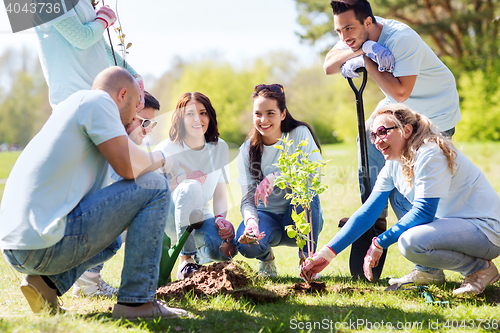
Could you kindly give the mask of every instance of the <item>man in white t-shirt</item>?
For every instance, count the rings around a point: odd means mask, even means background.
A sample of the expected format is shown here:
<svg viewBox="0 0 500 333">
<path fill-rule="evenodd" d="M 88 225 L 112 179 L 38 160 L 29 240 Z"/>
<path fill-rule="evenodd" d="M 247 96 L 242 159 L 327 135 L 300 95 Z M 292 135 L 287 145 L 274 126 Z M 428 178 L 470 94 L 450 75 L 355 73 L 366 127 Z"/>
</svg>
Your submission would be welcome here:
<svg viewBox="0 0 500 333">
<path fill-rule="evenodd" d="M 127 246 L 117 304 L 113 307 L 113 317 L 131 319 L 165 317 L 174 317 L 184 314 L 185 310 L 170 308 L 155 299 L 162 240 L 158 235 L 163 231 L 170 197 L 168 186 L 164 178 L 153 171 L 161 167 L 173 167 L 160 151 L 150 155 L 138 148 L 128 137 L 125 128 L 131 121 L 140 102 L 140 88 L 135 79 L 124 69 L 111 66 L 96 77 L 92 89 L 77 92 L 56 107 L 45 125 L 21 153 L 6 183 L 0 214 L 0 245 L 5 258 L 12 267 L 26 275 L 21 284 L 21 290 L 35 313 L 47 308 L 52 313 L 59 312 L 58 297 L 65 293 L 85 270 L 103 262 L 113 255 L 117 237 L 128 227 Z M 126 180 L 106 186 L 109 165 Z"/>
<path fill-rule="evenodd" d="M 360 77 L 356 70 L 362 66 L 387 97 L 378 104 L 377 109 L 392 103 L 401 103 L 431 119 L 438 127 L 442 133 L 449 136 L 453 135 L 456 125 L 461 118 L 459 107 L 459 99 L 455 81 L 452 73 L 413 29 L 398 21 L 384 19 L 373 15 L 369 2 L 365 0 L 344 0 L 340 1 L 331 1 L 334 17 L 334 26 L 341 40 L 326 55 L 324 70 L 327 75 L 341 73 L 346 78 Z M 367 146 L 370 176 L 370 184 L 373 189 L 378 174 L 385 163 L 383 156 L 372 143 L 368 141 Z M 395 189 L 389 198 L 396 216 L 400 219 L 411 207 L 410 203 Z M 384 222 L 388 212 L 386 209 L 379 218 Z M 368 119 L 366 128 L 370 128 L 371 119 Z M 361 191 L 364 191 L 361 177 L 360 179 Z"/>
<path fill-rule="evenodd" d="M 125 129 L 130 139 L 137 145 L 141 145 L 146 135 L 152 131 L 157 124 L 155 117 L 155 112 L 159 110 L 160 106 L 159 102 L 149 93 L 145 90 L 145 103 L 144 108 L 137 112 Z M 103 297 L 112 297 L 117 295 L 118 289 L 113 287 L 103 280 L 100 273 L 104 264 L 100 264 L 89 269 L 75 282 L 72 293 L 74 297 L 84 296 Z M 111 180 L 114 182 L 124 179 L 110 167 Z M 121 239 L 126 235 L 122 235 L 117 241 L 115 252 L 119 250 L 122 244 Z"/>
</svg>

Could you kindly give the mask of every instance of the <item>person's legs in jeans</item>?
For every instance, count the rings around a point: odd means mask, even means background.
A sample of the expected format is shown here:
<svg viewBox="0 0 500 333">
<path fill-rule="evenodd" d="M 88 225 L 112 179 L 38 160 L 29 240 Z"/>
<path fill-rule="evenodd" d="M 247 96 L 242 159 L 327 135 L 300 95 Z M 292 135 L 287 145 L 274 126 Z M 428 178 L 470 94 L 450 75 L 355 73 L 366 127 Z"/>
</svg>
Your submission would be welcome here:
<svg viewBox="0 0 500 333">
<path fill-rule="evenodd" d="M 178 185 L 172 193 L 171 206 L 166 224 L 165 231 L 170 238 L 173 244 L 183 235 L 190 223 L 190 216 L 193 211 L 197 210 L 203 219 L 202 210 L 204 199 L 201 185 L 198 181 L 192 180 L 187 180 Z M 189 236 L 180 252 L 177 279 L 183 279 L 192 273 L 198 270 L 200 266 L 195 261 L 193 257 L 197 254 L 196 245 L 193 232 Z M 172 234 L 175 228 L 175 235 Z"/>
<path fill-rule="evenodd" d="M 195 243 L 197 248 L 197 260 L 198 264 L 202 264 L 209 263 L 213 261 L 227 261 L 232 258 L 226 256 L 221 253 L 220 248 L 221 244 L 224 242 L 219 234 L 218 230 L 215 224 L 215 220 L 214 216 L 209 218 L 206 218 L 202 228 L 193 231 Z M 236 239 L 234 239 L 229 242 L 236 245 Z"/>
<path fill-rule="evenodd" d="M 135 180 L 126 180 L 115 183 L 83 199 L 67 217 L 65 236 L 57 243 L 49 248 L 38 250 L 4 250 L 4 254 L 11 265 L 19 271 L 31 275 L 43 275 L 54 284 L 60 295 L 64 294 L 84 271 L 109 259 L 114 255 L 118 236 L 128 227 L 128 233 L 118 301 L 124 303 L 140 303 L 153 302 L 158 278 L 158 267 L 161 253 L 162 235 L 166 218 L 170 195 L 165 178 L 155 173 L 148 173 Z"/>
<path fill-rule="evenodd" d="M 259 240 L 259 244 L 238 244 L 238 251 L 244 256 L 248 258 L 256 258 L 260 260 L 260 271 L 269 270 L 275 273 L 276 269 L 274 263 L 274 255 L 272 251 L 272 247 L 281 246 L 281 245 L 294 247 L 297 246 L 295 239 L 289 238 L 286 231 L 285 227 L 294 223 L 291 217 L 293 209 L 291 204 L 285 214 L 277 214 L 261 211 L 258 212 L 259 222 L 259 232 L 265 232 L 266 236 L 263 239 Z M 316 195 L 311 203 L 312 228 L 313 234 L 313 253 L 316 249 L 318 236 L 323 227 L 323 221 L 319 198 Z M 243 233 L 245 228 L 244 223 L 241 223 L 238 229 L 236 238 L 239 238 Z M 307 245 L 303 248 L 306 256 L 308 256 Z M 302 207 L 297 207 L 297 214 L 303 211 Z M 271 267 L 265 267 L 266 261 Z"/>
<path fill-rule="evenodd" d="M 487 267 L 487 261 L 491 260 L 500 255 L 500 247 L 491 243 L 483 232 L 469 219 L 448 218 L 446 219 L 439 219 L 427 224 L 414 227 L 404 232 L 400 237 L 398 243 L 401 253 L 409 260 L 419 265 L 430 267 L 434 267 L 443 270 L 450 270 L 460 272 L 462 275 L 467 276 Z"/>
<path fill-rule="evenodd" d="M 259 230 L 261 233 L 265 232 L 265 236 L 255 244 L 237 244 L 237 248 L 240 253 L 247 258 L 255 258 L 264 261 L 272 260 L 274 258 L 271 249 L 271 247 L 277 246 L 281 241 L 282 234 L 281 227 L 282 214 L 276 214 L 264 211 L 258 211 L 259 225 Z M 244 222 L 242 222 L 238 228 L 236 235 L 236 239 L 238 239 L 243 235 L 245 228 Z"/>
<path fill-rule="evenodd" d="M 178 240 L 190 224 L 189 217 L 192 211 L 196 209 L 201 209 L 203 206 L 203 196 L 201 184 L 197 181 L 192 180 L 188 181 L 185 181 L 178 185 L 172 193 L 172 203 L 173 205 L 170 211 L 174 213 L 169 215 L 169 220 L 166 224 L 171 225 L 172 217 L 174 218 L 177 238 Z M 183 256 L 192 256 L 196 254 L 196 247 L 193 234 L 191 234 L 183 247 L 181 254 Z"/>
<path fill-rule="evenodd" d="M 118 289 L 113 287 L 103 280 L 100 273 L 102 271 L 104 264 L 102 263 L 98 265 L 89 269 L 82 274 L 73 285 L 73 297 L 86 296 L 111 297 L 118 294 Z M 114 252 L 117 253 L 121 246 L 122 242 L 122 236 L 120 235 L 117 239 L 117 245 Z"/>
</svg>

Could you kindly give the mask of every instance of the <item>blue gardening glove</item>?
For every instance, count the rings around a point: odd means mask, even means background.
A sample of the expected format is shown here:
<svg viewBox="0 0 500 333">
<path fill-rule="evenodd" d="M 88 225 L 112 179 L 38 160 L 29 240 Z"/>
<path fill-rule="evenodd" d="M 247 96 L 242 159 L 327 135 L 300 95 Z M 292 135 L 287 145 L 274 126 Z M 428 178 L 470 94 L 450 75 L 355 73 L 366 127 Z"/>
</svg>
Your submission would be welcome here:
<svg viewBox="0 0 500 333">
<path fill-rule="evenodd" d="M 343 76 L 345 79 L 350 78 L 360 78 L 361 76 L 360 74 L 356 72 L 357 69 L 365 67 L 365 65 L 363 55 L 361 55 L 350 59 L 344 63 L 341 67 L 341 72 Z"/>
<path fill-rule="evenodd" d="M 378 70 L 381 72 L 385 71 L 389 72 L 393 72 L 395 64 L 395 59 L 392 53 L 385 47 L 373 41 L 368 40 L 362 44 L 362 49 L 364 53 L 371 59 L 378 64 Z"/>
</svg>

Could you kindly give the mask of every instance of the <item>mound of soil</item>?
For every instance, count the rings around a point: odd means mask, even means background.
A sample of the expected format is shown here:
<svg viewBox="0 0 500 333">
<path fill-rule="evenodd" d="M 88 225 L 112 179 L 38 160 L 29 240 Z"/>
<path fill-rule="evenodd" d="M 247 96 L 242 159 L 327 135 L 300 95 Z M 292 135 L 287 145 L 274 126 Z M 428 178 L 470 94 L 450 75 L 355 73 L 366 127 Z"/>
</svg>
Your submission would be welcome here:
<svg viewBox="0 0 500 333">
<path fill-rule="evenodd" d="M 220 293 L 233 294 L 238 298 L 244 293 L 241 288 L 245 287 L 249 284 L 249 280 L 250 267 L 242 267 L 247 264 L 241 262 L 231 261 L 202 266 L 199 271 L 193 274 L 189 277 L 185 279 L 170 283 L 165 286 L 158 289 L 156 293 L 158 298 L 166 299 L 177 298 L 182 298 L 184 294 L 191 292 L 198 296 L 205 295 L 215 295 Z M 238 292 L 234 293 L 236 289 L 240 289 Z"/>
<path fill-rule="evenodd" d="M 202 266 L 198 272 L 183 280 L 172 282 L 163 287 L 159 288 L 156 292 L 157 298 L 166 300 L 183 298 L 185 294 L 192 292 L 196 297 L 202 297 L 205 295 L 213 295 L 224 294 L 229 295 L 236 299 L 244 298 L 256 303 L 266 303 L 275 302 L 292 294 L 308 293 L 312 294 L 328 292 L 343 293 L 356 292 L 354 291 L 364 292 L 353 288 L 344 288 L 338 284 L 328 288 L 325 283 L 314 281 L 310 284 L 304 283 L 297 283 L 288 287 L 281 287 L 277 286 L 265 289 L 249 287 L 252 276 L 256 275 L 247 263 L 240 261 L 231 261 Z"/>
</svg>

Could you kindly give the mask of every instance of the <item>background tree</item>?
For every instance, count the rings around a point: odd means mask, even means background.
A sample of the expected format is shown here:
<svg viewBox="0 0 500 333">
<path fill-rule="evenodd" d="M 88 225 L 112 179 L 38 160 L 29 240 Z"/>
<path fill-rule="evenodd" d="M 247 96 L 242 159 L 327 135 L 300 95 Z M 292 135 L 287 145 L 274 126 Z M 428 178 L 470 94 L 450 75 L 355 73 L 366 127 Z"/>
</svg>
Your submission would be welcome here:
<svg viewBox="0 0 500 333">
<path fill-rule="evenodd" d="M 48 89 L 43 76 L 36 54 L 32 55 L 27 49 L 21 50 L 9 50 L 0 56 L 0 127 L 0 143 L 16 144 L 23 148 L 41 128 L 50 115 L 51 109 L 48 100 Z"/>
</svg>

